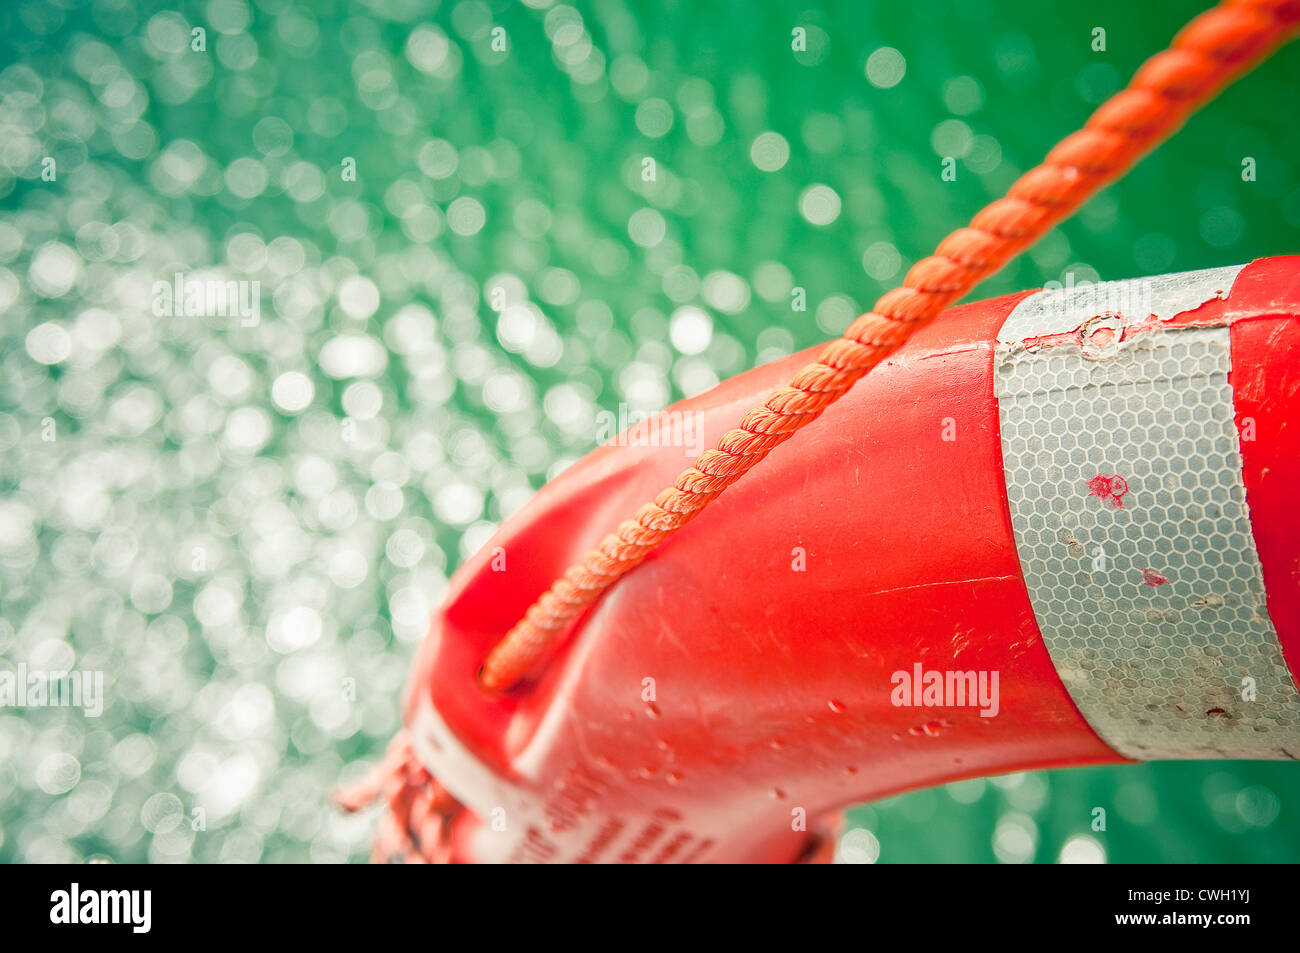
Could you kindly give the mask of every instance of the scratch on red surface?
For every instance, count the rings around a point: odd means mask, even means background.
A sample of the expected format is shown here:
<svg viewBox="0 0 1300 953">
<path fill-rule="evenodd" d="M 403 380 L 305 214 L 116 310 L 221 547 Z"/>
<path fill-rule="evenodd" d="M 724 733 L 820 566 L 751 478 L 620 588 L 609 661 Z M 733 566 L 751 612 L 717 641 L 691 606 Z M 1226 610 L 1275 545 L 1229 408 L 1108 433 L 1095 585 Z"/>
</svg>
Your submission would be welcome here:
<svg viewBox="0 0 1300 953">
<path fill-rule="evenodd" d="M 1112 507 L 1123 508 L 1122 498 L 1128 491 L 1128 485 L 1126 479 L 1120 475 L 1108 476 L 1100 474 L 1091 479 L 1088 484 L 1090 495 L 1099 497 Z"/>
<path fill-rule="evenodd" d="M 1079 333 L 1079 327 L 1069 332 L 1060 332 L 1023 338 L 1021 344 L 1028 351 L 1033 351 L 1039 348 L 1057 346 L 1072 342 L 1078 343 Z"/>
</svg>

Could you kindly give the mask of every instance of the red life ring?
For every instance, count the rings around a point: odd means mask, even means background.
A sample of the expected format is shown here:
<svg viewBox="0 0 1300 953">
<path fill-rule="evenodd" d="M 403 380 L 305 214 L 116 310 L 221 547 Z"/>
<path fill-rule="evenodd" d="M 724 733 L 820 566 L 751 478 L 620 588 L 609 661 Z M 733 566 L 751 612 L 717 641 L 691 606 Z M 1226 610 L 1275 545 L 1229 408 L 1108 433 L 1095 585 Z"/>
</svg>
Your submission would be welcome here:
<svg viewBox="0 0 1300 953">
<path fill-rule="evenodd" d="M 474 678 L 487 652 L 543 589 L 623 515 L 680 471 L 689 450 L 649 438 L 651 421 L 586 457 L 548 485 L 458 572 L 417 659 L 406 711 L 407 733 L 394 748 L 386 782 L 390 806 L 376 857 L 484 861 L 786 861 L 827 855 L 823 826 L 843 806 L 937 783 L 1009 771 L 1146 758 L 1300 757 L 1300 506 L 1300 257 L 1280 257 L 1237 268 L 1002 297 L 949 310 L 648 558 L 584 616 L 569 643 L 525 692 L 487 694 Z M 745 373 L 677 406 L 710 445 L 745 411 L 809 360 L 810 351 Z"/>
</svg>

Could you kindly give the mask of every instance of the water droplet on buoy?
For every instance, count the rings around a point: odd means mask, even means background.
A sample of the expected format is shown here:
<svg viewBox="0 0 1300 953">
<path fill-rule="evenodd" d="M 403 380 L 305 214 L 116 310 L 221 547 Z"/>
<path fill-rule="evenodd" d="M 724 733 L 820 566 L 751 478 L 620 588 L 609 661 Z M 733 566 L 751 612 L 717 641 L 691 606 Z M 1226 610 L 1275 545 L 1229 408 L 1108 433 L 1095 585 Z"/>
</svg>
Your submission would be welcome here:
<svg viewBox="0 0 1300 953">
<path fill-rule="evenodd" d="M 931 737 L 937 737 L 945 727 L 952 727 L 954 723 L 944 721 L 934 721 L 928 722 L 920 726 L 913 727 L 908 729 L 909 734 L 915 737 L 923 735 Z"/>
<path fill-rule="evenodd" d="M 666 776 L 666 781 L 671 785 L 676 785 L 680 783 L 682 776 L 678 771 L 669 771 Z"/>
<path fill-rule="evenodd" d="M 655 703 L 651 702 L 646 703 L 645 712 L 651 718 L 656 718 L 660 717 L 660 711 Z"/>
<path fill-rule="evenodd" d="M 828 706 L 834 713 L 843 713 L 848 708 L 843 702 L 837 699 L 832 699 L 828 701 Z"/>
<path fill-rule="evenodd" d="M 771 793 L 771 795 L 774 799 L 781 800 L 785 799 L 786 795 L 784 791 L 779 788 L 774 788 Z"/>
</svg>

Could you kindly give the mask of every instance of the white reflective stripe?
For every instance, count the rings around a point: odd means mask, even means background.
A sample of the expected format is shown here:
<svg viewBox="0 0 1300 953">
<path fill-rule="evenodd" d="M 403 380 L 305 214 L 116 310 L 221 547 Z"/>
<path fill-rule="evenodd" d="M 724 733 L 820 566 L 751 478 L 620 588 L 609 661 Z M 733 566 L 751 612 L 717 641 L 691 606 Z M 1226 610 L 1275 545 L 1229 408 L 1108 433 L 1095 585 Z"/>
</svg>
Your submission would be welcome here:
<svg viewBox="0 0 1300 953">
<path fill-rule="evenodd" d="M 1231 394 L 1229 333 L 1227 327 L 1147 331 L 1093 350 L 1072 333 L 1099 314 L 1066 294 L 1047 292 L 1024 300 L 1006 320 L 994 361 L 1008 499 L 1016 544 L 1034 612 L 1051 658 L 1081 713 L 1104 740 L 1124 756 L 1139 759 L 1222 758 L 1300 758 L 1300 702 L 1266 609 L 1261 569 L 1249 522 Z M 1225 269 L 1152 280 L 1162 290 L 1149 313 L 1167 319 L 1225 291 Z M 1025 340 L 1063 334 L 1050 346 L 1025 346 Z M 1055 298 L 1057 306 L 1045 307 L 1044 294 Z"/>
</svg>

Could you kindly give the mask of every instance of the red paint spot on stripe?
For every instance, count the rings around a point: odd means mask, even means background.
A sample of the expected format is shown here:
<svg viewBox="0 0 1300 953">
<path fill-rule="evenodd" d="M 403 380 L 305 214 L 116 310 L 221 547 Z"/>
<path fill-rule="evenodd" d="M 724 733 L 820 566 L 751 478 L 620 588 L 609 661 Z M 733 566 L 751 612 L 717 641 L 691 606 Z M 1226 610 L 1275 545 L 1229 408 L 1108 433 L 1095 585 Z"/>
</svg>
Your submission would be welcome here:
<svg viewBox="0 0 1300 953">
<path fill-rule="evenodd" d="M 1088 484 L 1090 495 L 1103 499 L 1107 504 L 1117 508 L 1123 508 L 1122 498 L 1128 491 L 1128 485 L 1126 479 L 1120 475 L 1108 476 L 1099 474 L 1091 479 Z"/>
<path fill-rule="evenodd" d="M 1166 584 L 1170 581 L 1163 575 L 1148 568 L 1143 568 L 1141 571 L 1144 584 L 1150 586 L 1158 586 Z"/>
</svg>

